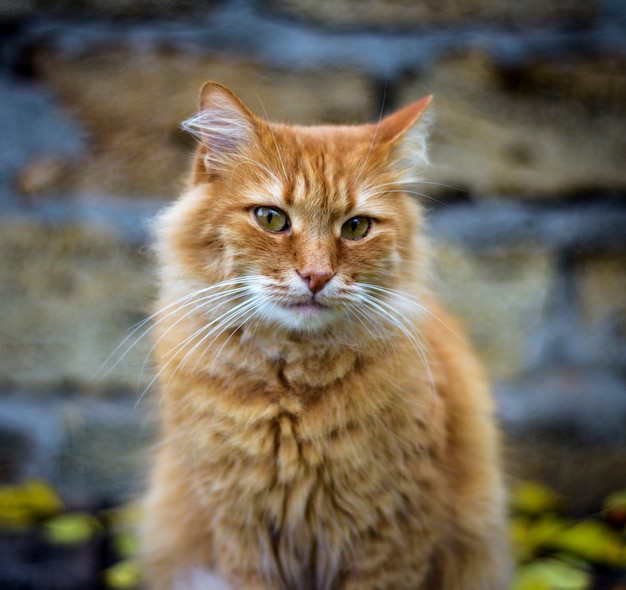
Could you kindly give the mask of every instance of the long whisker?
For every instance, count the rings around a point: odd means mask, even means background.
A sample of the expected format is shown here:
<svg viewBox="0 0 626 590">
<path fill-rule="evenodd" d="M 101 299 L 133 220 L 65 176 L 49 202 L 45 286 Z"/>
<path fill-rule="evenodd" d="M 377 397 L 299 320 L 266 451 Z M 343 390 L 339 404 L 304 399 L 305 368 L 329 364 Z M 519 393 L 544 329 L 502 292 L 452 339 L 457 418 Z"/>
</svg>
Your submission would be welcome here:
<svg viewBox="0 0 626 590">
<path fill-rule="evenodd" d="M 171 315 L 179 311 L 188 306 L 192 306 L 190 310 L 185 313 L 181 316 L 171 325 L 167 329 L 158 339 L 150 352 L 153 352 L 156 347 L 165 336 L 178 324 L 182 321 L 198 312 L 208 308 L 209 305 L 221 301 L 219 300 L 228 299 L 218 304 L 218 307 L 227 303 L 235 299 L 235 296 L 247 291 L 247 287 L 242 286 L 231 290 L 213 295 L 209 297 L 202 297 L 183 306 L 168 315 Z M 211 325 L 213 321 L 208 324 Z"/>
<path fill-rule="evenodd" d="M 253 164 L 265 172 L 276 182 L 280 185 L 280 180 L 276 174 L 271 170 L 267 167 L 256 161 L 251 158 L 246 157 L 242 155 L 238 155 L 238 159 L 243 161 L 237 165 L 242 165 L 245 163 Z"/>
<path fill-rule="evenodd" d="M 283 173 L 285 181 L 288 182 L 289 177 L 287 173 L 285 165 L 275 136 L 273 128 L 266 110 L 264 105 L 259 96 L 257 96 L 265 117 L 276 151 Z"/>
<path fill-rule="evenodd" d="M 256 297 L 252 300 L 242 302 L 227 312 L 201 328 L 177 345 L 164 356 L 171 356 L 162 370 L 158 372 L 157 379 L 175 360 L 175 352 L 183 349 L 195 339 L 202 335 L 199 341 L 194 344 L 177 364 L 165 387 L 167 388 L 176 374 L 186 366 L 190 358 L 192 358 L 206 341 L 213 336 L 210 342 L 204 346 L 204 351 L 200 353 L 192 370 L 196 370 L 204 355 L 218 338 L 228 329 L 240 322 L 248 322 L 254 316 L 257 306 Z M 235 332 L 234 329 L 214 355 L 215 359 L 219 356 L 224 347 L 233 336 Z"/>
<path fill-rule="evenodd" d="M 383 194 L 398 193 L 411 194 L 416 196 L 420 196 L 437 203 L 443 206 L 450 207 L 450 204 L 439 200 L 431 196 L 421 192 L 407 189 L 384 189 L 377 192 L 368 192 L 368 196 L 377 196 Z"/>
<path fill-rule="evenodd" d="M 207 329 L 207 324 L 177 344 L 164 355 L 163 354 L 162 360 L 169 358 L 151 380 L 139 396 L 136 405 L 137 407 L 143 398 L 165 371 L 169 369 L 171 365 L 176 359 L 176 352 L 184 348 Z M 182 367 L 183 363 L 179 363 L 173 374 L 168 381 L 168 385 L 175 373 Z M 219 321 L 221 316 L 209 323 L 211 324 Z M 175 325 L 169 327 L 167 331 L 171 330 Z M 192 311 L 198 312 L 197 311 L 202 308 L 197 308 Z M 189 354 L 189 352 L 185 357 L 185 363 Z"/>
<path fill-rule="evenodd" d="M 144 372 L 146 364 L 160 343 L 168 334 L 173 329 L 181 322 L 210 305 L 224 299 L 228 300 L 218 303 L 218 307 L 225 304 L 234 299 L 234 297 L 247 290 L 246 286 L 241 286 L 225 292 L 220 292 L 193 300 L 168 313 L 157 322 L 154 327 L 159 323 L 163 321 L 187 307 L 191 308 L 168 327 L 154 343 L 147 355 L 139 379 L 139 383 Z M 189 337 L 178 346 L 184 346 L 186 341 L 191 337 Z M 224 282 L 219 284 L 223 286 Z"/>
<path fill-rule="evenodd" d="M 157 324 L 174 314 L 179 310 L 180 306 L 185 307 L 189 305 L 193 305 L 193 299 L 208 292 L 224 287 L 224 282 L 211 286 L 196 290 L 177 299 L 147 317 L 134 326 L 131 331 L 117 346 L 103 363 L 96 373 L 96 378 L 103 378 L 110 374 L 139 342 L 149 333 L 154 329 Z M 137 333 L 148 325 L 151 324 L 131 342 L 117 360 L 103 373 L 105 368 L 122 349 Z M 155 323 L 153 323 L 156 318 L 161 318 Z M 165 315 L 162 315 L 169 310 Z"/>
<path fill-rule="evenodd" d="M 399 178 L 391 182 L 383 183 L 378 184 L 371 188 L 374 190 L 381 187 L 390 186 L 411 185 L 420 184 L 424 184 L 436 186 L 440 186 L 446 188 L 454 189 L 463 192 L 467 192 L 467 190 L 455 185 L 448 184 L 435 181 L 430 181 L 419 179 L 405 179 Z"/>
<path fill-rule="evenodd" d="M 215 334 L 215 336 L 207 348 L 229 327 L 239 319 L 247 314 L 252 309 L 257 305 L 253 299 L 252 301 L 244 301 L 240 303 L 226 313 L 211 321 L 181 343 L 171 352 L 173 354 L 184 347 L 194 339 L 202 335 L 199 341 L 190 349 L 179 363 L 181 367 L 185 365 L 187 361 L 206 340 Z"/>
<path fill-rule="evenodd" d="M 360 179 L 364 171 L 376 141 L 378 134 L 379 129 L 383 116 L 387 90 L 387 83 L 385 83 L 378 120 L 374 130 L 374 134 L 369 146 L 368 151 L 360 168 L 355 179 L 352 184 L 350 188 L 354 188 Z"/>
<path fill-rule="evenodd" d="M 427 378 L 434 388 L 434 382 L 429 363 L 424 350 L 424 345 L 420 340 L 414 326 L 401 315 L 396 308 L 382 299 L 376 297 L 368 293 L 360 299 L 362 303 L 385 318 L 402 332 L 405 337 L 410 341 L 419 357 L 427 373 Z"/>
<path fill-rule="evenodd" d="M 370 291 L 374 291 L 400 299 L 411 305 L 416 307 L 420 313 L 426 314 L 438 322 L 453 335 L 463 342 L 467 341 L 462 335 L 458 333 L 441 318 L 429 308 L 421 303 L 415 296 L 396 290 L 391 289 L 368 283 L 364 283 L 361 285 Z"/>
<path fill-rule="evenodd" d="M 375 322 L 371 314 L 369 314 L 358 306 L 357 306 L 347 308 L 347 313 L 367 329 L 370 333 L 374 333 L 375 339 L 380 345 L 380 350 L 385 357 L 390 367 L 393 367 L 393 362 L 388 347 L 384 345 L 390 340 L 390 334 L 385 329 L 383 325 L 379 322 Z"/>
</svg>

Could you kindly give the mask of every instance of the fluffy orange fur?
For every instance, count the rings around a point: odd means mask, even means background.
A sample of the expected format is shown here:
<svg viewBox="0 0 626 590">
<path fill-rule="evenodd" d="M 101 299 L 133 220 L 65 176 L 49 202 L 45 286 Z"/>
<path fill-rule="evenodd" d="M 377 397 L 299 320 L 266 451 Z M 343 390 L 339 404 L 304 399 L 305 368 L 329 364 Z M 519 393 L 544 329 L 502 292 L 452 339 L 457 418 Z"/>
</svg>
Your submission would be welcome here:
<svg viewBox="0 0 626 590">
<path fill-rule="evenodd" d="M 157 247 L 161 272 L 161 292 L 155 328 L 161 395 L 162 435 L 145 503 L 141 538 L 147 578 L 152 589 L 340 589 L 505 590 L 510 566 L 505 532 L 504 497 L 492 404 L 481 368 L 453 320 L 444 313 L 428 289 L 429 246 L 422 230 L 421 207 L 409 188 L 419 180 L 425 157 L 427 97 L 371 125 L 302 127 L 269 123 L 257 117 L 227 89 L 211 81 L 202 88 L 200 113 L 186 124 L 201 139 L 187 191 L 159 219 Z"/>
</svg>

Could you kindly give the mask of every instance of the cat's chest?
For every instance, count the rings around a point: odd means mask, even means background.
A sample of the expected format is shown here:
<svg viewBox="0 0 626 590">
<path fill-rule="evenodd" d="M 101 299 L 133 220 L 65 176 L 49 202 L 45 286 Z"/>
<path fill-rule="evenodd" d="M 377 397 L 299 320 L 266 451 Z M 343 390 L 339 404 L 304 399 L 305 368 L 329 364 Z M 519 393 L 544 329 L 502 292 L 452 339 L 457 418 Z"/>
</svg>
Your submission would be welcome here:
<svg viewBox="0 0 626 590">
<path fill-rule="evenodd" d="M 230 366 L 233 371 L 245 371 L 253 381 L 256 375 L 264 378 L 254 386 L 258 389 L 281 389 L 293 396 L 303 397 L 312 389 L 324 389 L 350 377 L 363 361 L 365 355 L 353 346 L 339 345 L 322 338 L 314 339 L 309 338 L 263 337 L 254 333 L 252 341 L 248 342 L 248 335 L 245 330 L 237 339 L 233 339 L 230 346 L 222 348 L 220 352 L 220 365 L 217 370 L 222 372 L 225 366 Z"/>
<path fill-rule="evenodd" d="M 193 408 L 173 404 L 170 409 L 181 408 L 177 439 L 185 444 L 180 455 L 186 457 L 187 472 L 201 505 L 210 513 L 216 536 L 238 538 L 237 543 L 258 552 L 258 560 L 268 566 L 270 577 L 279 575 L 288 580 L 315 579 L 314 589 L 330 588 L 352 556 L 350 552 L 355 540 L 371 531 L 389 530 L 412 514 L 424 522 L 438 518 L 432 499 L 442 498 L 445 482 L 437 465 L 443 461 L 442 442 L 437 433 L 442 431 L 440 400 L 428 388 L 424 396 L 406 391 L 415 377 L 397 373 L 393 383 L 371 363 L 359 370 L 353 365 L 346 375 L 325 386 L 294 391 L 284 373 L 280 379 L 259 379 L 231 374 L 229 379 L 207 380 L 194 390 Z M 284 587 L 300 587 L 289 582 Z"/>
<path fill-rule="evenodd" d="M 288 412 L 281 403 L 276 405 L 276 415 L 245 428 L 223 423 L 223 419 L 216 418 L 224 427 L 202 452 L 207 458 L 209 502 L 231 514 L 241 514 L 243 522 L 259 522 L 291 536 L 306 545 L 314 530 L 339 528 L 334 532 L 365 530 L 382 514 L 395 514 L 411 508 L 407 503 L 418 502 L 423 490 L 436 487 L 433 477 L 439 473 L 433 466 L 441 459 L 441 443 L 432 436 L 437 424 L 428 425 L 407 415 L 385 416 L 389 424 L 385 426 L 382 416 L 353 415 L 350 405 L 338 398 L 313 410 L 302 410 L 301 416 Z M 297 412 L 297 401 L 291 407 Z"/>
<path fill-rule="evenodd" d="M 440 470 L 434 468 L 435 457 L 419 444 L 416 424 L 392 424 L 396 429 L 404 427 L 413 429 L 413 433 L 387 430 L 388 438 L 381 432 L 375 432 L 376 425 L 368 421 L 345 423 L 316 438 L 303 435 L 306 428 L 292 416 L 283 413 L 266 426 L 273 444 L 267 455 L 254 462 L 242 462 L 226 493 L 213 506 L 222 511 L 231 534 L 233 529 L 240 530 L 245 543 L 251 542 L 260 553 L 271 577 L 280 576 L 286 588 L 301 587 L 301 580 L 309 580 L 315 590 L 331 588 L 351 559 L 355 540 L 372 531 L 388 531 L 410 515 L 414 517 L 419 514 L 424 522 L 438 518 L 432 498 L 443 497 Z M 257 469 L 262 465 L 262 475 Z"/>
</svg>

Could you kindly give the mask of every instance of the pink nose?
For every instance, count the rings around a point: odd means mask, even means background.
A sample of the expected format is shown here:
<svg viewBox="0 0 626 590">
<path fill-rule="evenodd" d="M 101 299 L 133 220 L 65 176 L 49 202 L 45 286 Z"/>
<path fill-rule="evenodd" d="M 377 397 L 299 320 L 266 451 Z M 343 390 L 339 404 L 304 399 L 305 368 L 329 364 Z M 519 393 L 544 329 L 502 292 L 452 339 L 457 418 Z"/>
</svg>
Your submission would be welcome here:
<svg viewBox="0 0 626 590">
<path fill-rule="evenodd" d="M 305 272 L 297 272 L 307 284 L 310 291 L 315 294 L 322 290 L 327 283 L 331 280 L 334 275 L 332 272 L 326 272 L 304 271 Z"/>
</svg>

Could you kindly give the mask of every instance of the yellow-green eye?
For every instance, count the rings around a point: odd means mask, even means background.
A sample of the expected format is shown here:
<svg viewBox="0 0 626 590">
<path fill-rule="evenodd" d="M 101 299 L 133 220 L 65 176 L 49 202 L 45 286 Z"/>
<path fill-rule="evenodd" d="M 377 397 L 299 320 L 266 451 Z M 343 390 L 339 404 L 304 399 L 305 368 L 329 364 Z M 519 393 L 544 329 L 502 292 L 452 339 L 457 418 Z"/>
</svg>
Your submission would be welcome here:
<svg viewBox="0 0 626 590">
<path fill-rule="evenodd" d="M 267 207 L 257 207 L 254 211 L 254 215 L 260 226 L 267 231 L 275 233 L 283 232 L 289 228 L 289 220 L 286 214 L 279 209 Z"/>
<path fill-rule="evenodd" d="M 341 230 L 342 237 L 352 240 L 357 240 L 366 236 L 371 226 L 371 219 L 364 216 L 356 216 L 344 223 Z"/>
</svg>

